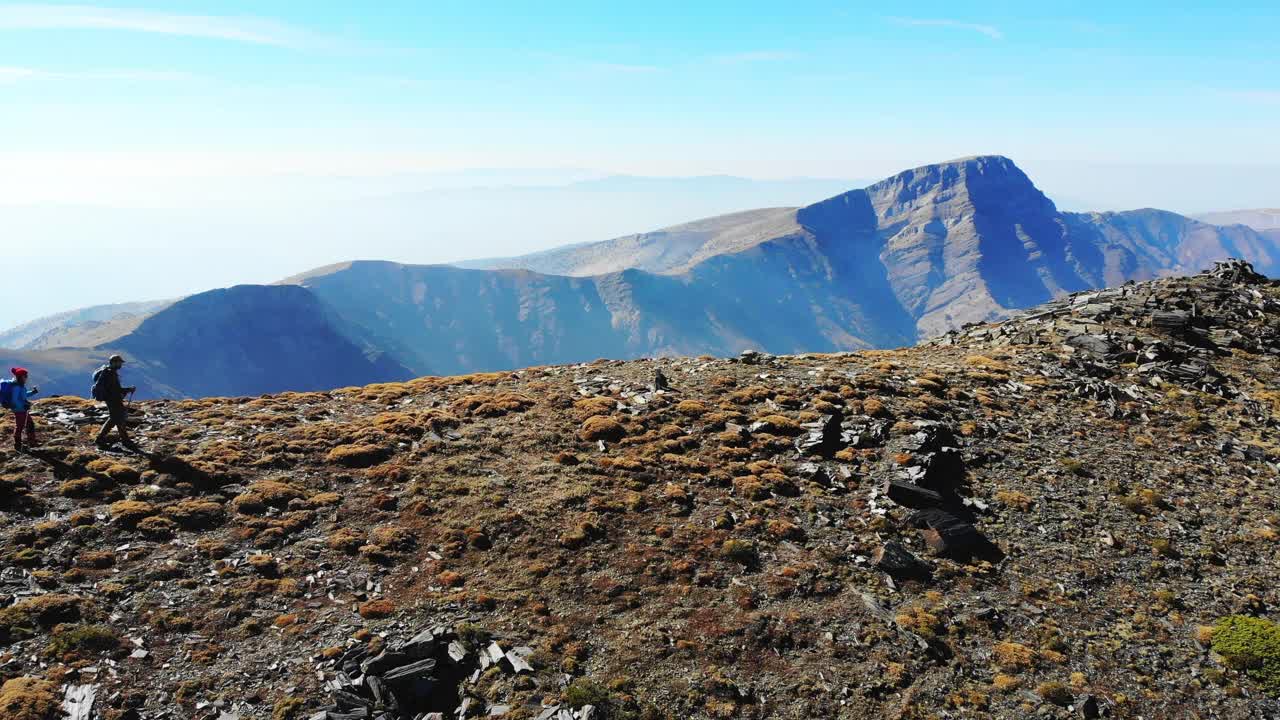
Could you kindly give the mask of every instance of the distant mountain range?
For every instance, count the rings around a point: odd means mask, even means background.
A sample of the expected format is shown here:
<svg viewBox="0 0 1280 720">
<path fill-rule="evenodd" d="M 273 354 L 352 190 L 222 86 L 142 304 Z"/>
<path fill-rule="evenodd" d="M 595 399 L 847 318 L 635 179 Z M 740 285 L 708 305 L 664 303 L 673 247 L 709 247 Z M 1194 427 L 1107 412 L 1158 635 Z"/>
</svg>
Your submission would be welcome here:
<svg viewBox="0 0 1280 720">
<path fill-rule="evenodd" d="M 1240 224 L 1217 225 L 1156 209 L 1098 213 L 1062 213 L 1011 160 L 986 155 L 917 168 L 808 206 L 750 210 L 596 243 L 579 244 L 522 257 L 426 267 L 364 260 L 321 268 L 269 286 L 241 286 L 162 303 L 89 309 L 34 322 L 0 335 L 0 362 L 29 364 L 51 391 L 85 393 L 87 370 L 115 349 L 140 359 L 131 369 L 144 393 L 159 396 L 242 394 L 322 389 L 430 374 L 451 374 L 610 358 L 735 353 L 751 347 L 777 353 L 905 346 L 969 322 L 994 319 L 1073 291 L 1168 275 L 1193 273 L 1226 256 L 1243 257 L 1267 275 L 1280 275 L 1280 237 Z"/>
<path fill-rule="evenodd" d="M 1260 209 L 1251 209 L 1215 212 L 1199 214 L 1194 217 L 1203 222 L 1218 225 L 1232 225 L 1236 224 L 1245 225 L 1260 231 L 1280 230 L 1280 208 L 1262 208 Z"/>
</svg>

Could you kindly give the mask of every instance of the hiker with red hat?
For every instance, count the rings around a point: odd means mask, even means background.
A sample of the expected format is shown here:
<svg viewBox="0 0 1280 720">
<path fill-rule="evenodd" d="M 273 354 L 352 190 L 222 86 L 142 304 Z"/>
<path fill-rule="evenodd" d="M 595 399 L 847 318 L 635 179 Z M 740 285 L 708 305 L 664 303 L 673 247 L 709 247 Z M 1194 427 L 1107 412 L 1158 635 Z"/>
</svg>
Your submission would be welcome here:
<svg viewBox="0 0 1280 720">
<path fill-rule="evenodd" d="M 28 444 L 33 447 L 36 443 L 34 422 L 30 415 L 31 402 L 30 398 L 39 392 L 38 387 L 33 387 L 28 391 L 26 385 L 29 373 L 24 367 L 11 368 L 12 379 L 0 383 L 0 404 L 13 413 L 15 422 L 13 435 L 15 451 L 23 451 L 22 435 L 25 429 Z"/>
</svg>

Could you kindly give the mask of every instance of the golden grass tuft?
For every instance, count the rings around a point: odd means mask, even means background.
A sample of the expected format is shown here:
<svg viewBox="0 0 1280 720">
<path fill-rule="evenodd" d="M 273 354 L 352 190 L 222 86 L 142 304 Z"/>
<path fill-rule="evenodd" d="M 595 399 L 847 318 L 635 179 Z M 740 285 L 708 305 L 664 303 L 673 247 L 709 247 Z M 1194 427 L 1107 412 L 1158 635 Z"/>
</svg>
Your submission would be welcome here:
<svg viewBox="0 0 1280 720">
<path fill-rule="evenodd" d="M 326 455 L 326 460 L 331 463 L 356 468 L 370 467 L 386 460 L 392 455 L 392 449 L 388 447 L 369 444 L 344 444 L 334 448 Z"/>
<path fill-rule="evenodd" d="M 616 442 L 626 435 L 626 430 L 623 425 L 613 418 L 601 416 L 595 416 L 587 419 L 580 428 L 578 434 L 579 438 L 585 441 L 594 441 L 601 440 Z"/>
<path fill-rule="evenodd" d="M 1000 642 L 993 647 L 992 656 L 995 663 L 1000 669 L 1006 672 L 1024 671 L 1032 667 L 1036 659 L 1036 652 L 1028 646 L 1014 642 Z"/>
<path fill-rule="evenodd" d="M 0 643 L 7 643 L 14 640 L 32 637 L 38 628 L 51 628 L 61 623 L 80 621 L 86 601 L 81 597 L 65 594 L 51 593 L 20 601 L 13 605 L 0 610 Z"/>
<path fill-rule="evenodd" d="M 395 612 L 395 605 L 390 601 L 386 599 L 377 599 L 368 601 L 359 605 L 358 610 L 359 615 L 365 619 L 379 619 L 388 617 Z"/>
<path fill-rule="evenodd" d="M 527 395 L 511 392 L 490 394 L 471 394 L 463 397 L 453 403 L 452 408 L 455 412 L 463 415 L 494 418 L 517 412 L 522 412 L 535 405 L 535 400 Z"/>
<path fill-rule="evenodd" d="M 156 513 L 156 508 L 150 503 L 134 500 L 123 500 L 113 503 L 110 507 L 110 513 L 112 517 L 112 521 L 126 528 L 134 528 L 144 519 Z"/>
<path fill-rule="evenodd" d="M 249 515 L 257 515 L 266 512 L 267 508 L 272 508 L 280 510 L 287 508 L 290 501 L 305 497 L 303 491 L 286 483 L 272 480 L 265 480 L 250 484 L 245 492 L 233 499 L 231 503 L 233 510 L 239 513 Z"/>
<path fill-rule="evenodd" d="M 195 499 L 185 499 L 164 508 L 163 515 L 184 529 L 206 529 L 214 527 L 221 523 L 224 517 L 224 510 L 220 504 L 212 501 Z"/>
<path fill-rule="evenodd" d="M 797 435 L 801 433 L 803 429 L 800 423 L 787 417 L 776 414 L 769 414 L 758 418 L 757 422 L 763 424 L 755 431 L 766 434 L 788 436 Z"/>
<path fill-rule="evenodd" d="M 31 677 L 20 677 L 7 680 L 0 688 L 0 716 L 7 720 L 55 720 L 61 716 L 60 705 L 57 694 L 58 688 L 54 683 Z"/>
<path fill-rule="evenodd" d="M 862 412 L 867 415 L 873 417 L 884 417 L 889 414 L 888 410 L 882 401 L 875 398 L 868 398 L 862 401 Z"/>
<path fill-rule="evenodd" d="M 617 408 L 617 401 L 610 397 L 597 396 L 580 399 L 574 403 L 574 415 L 577 420 L 584 421 L 591 417 L 612 414 Z"/>
</svg>

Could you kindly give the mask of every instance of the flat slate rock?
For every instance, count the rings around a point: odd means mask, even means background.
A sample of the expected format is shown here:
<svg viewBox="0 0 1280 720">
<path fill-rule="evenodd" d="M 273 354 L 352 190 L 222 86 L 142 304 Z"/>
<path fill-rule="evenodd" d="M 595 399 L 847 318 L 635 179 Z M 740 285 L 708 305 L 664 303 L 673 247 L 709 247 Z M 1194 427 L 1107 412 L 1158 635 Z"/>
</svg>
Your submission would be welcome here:
<svg viewBox="0 0 1280 720">
<path fill-rule="evenodd" d="M 899 579 L 927 577 L 930 573 L 930 569 L 927 564 L 917 558 L 903 545 L 893 541 L 886 543 L 874 552 L 872 558 L 873 565 L 893 577 Z"/>
<path fill-rule="evenodd" d="M 906 481 L 894 480 L 888 483 L 885 491 L 890 500 L 905 507 L 916 509 L 939 507 L 944 504 L 944 497 L 938 492 Z"/>
<path fill-rule="evenodd" d="M 922 536 L 926 543 L 935 553 L 965 555 L 981 549 L 988 543 L 973 524 L 945 510 L 934 508 L 914 512 L 908 521 L 913 525 L 922 529 Z"/>
</svg>

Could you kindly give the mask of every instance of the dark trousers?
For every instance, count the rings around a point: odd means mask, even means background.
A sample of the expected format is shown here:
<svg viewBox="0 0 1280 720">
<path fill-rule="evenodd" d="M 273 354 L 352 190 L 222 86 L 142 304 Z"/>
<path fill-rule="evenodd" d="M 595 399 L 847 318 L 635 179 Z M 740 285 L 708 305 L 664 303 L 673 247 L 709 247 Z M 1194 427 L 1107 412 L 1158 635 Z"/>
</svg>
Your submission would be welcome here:
<svg viewBox="0 0 1280 720">
<path fill-rule="evenodd" d="M 100 430 L 97 437 L 98 442 L 104 441 L 107 435 L 113 428 L 118 431 L 122 440 L 127 443 L 130 442 L 127 431 L 127 409 L 123 403 L 117 403 L 107 402 L 109 417 Z"/>
<path fill-rule="evenodd" d="M 16 411 L 13 413 L 15 422 L 13 434 L 15 445 L 21 445 L 22 434 L 25 430 L 29 443 L 35 444 L 35 424 L 28 411 Z"/>
</svg>

